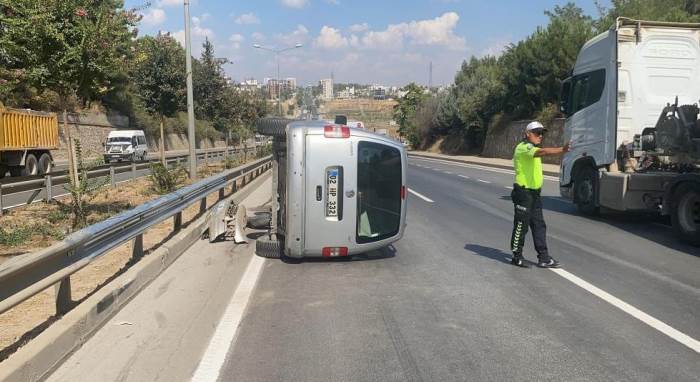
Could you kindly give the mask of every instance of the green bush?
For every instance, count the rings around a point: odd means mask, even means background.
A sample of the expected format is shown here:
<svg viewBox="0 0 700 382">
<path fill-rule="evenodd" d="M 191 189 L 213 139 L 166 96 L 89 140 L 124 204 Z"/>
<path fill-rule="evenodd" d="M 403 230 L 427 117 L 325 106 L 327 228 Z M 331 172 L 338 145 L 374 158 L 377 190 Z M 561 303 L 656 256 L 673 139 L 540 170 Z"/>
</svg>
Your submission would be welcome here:
<svg viewBox="0 0 700 382">
<path fill-rule="evenodd" d="M 224 162 L 224 168 L 227 169 L 232 169 L 240 165 L 241 165 L 241 160 L 235 156 L 231 155 L 225 157 Z"/>
<path fill-rule="evenodd" d="M 32 225 L 17 225 L 9 227 L 0 227 L 0 245 L 15 247 L 25 244 L 31 241 L 33 236 L 38 235 L 51 237 L 57 240 L 62 240 L 66 235 L 59 229 L 47 224 L 34 224 Z"/>
<path fill-rule="evenodd" d="M 151 175 L 149 177 L 151 184 L 151 189 L 158 194 L 166 194 L 175 191 L 180 181 L 184 179 L 185 175 L 184 169 L 179 166 L 173 169 L 169 169 L 160 162 L 155 162 L 150 164 Z"/>
</svg>

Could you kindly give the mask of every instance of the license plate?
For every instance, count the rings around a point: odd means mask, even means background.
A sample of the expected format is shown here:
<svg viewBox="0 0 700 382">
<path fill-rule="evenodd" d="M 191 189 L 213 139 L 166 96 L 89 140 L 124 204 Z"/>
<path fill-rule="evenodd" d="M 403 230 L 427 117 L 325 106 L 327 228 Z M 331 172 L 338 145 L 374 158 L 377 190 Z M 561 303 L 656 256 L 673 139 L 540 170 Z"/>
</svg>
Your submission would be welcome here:
<svg viewBox="0 0 700 382">
<path fill-rule="evenodd" d="M 339 172 L 337 168 L 333 169 L 327 170 L 326 195 L 326 217 L 332 217 L 337 218 L 338 216 L 339 205 L 338 201 L 339 197 L 338 195 L 339 191 Z"/>
</svg>

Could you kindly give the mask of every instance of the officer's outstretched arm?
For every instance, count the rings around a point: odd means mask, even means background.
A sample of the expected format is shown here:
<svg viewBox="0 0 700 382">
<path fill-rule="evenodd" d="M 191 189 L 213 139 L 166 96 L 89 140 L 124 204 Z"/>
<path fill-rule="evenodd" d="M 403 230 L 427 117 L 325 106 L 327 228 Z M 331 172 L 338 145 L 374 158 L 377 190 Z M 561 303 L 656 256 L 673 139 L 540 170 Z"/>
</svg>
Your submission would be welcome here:
<svg viewBox="0 0 700 382">
<path fill-rule="evenodd" d="M 560 147 L 541 148 L 536 151 L 534 155 L 535 157 L 539 157 L 551 155 L 559 155 L 567 152 L 570 151 L 570 144 L 567 142 L 564 146 Z"/>
</svg>

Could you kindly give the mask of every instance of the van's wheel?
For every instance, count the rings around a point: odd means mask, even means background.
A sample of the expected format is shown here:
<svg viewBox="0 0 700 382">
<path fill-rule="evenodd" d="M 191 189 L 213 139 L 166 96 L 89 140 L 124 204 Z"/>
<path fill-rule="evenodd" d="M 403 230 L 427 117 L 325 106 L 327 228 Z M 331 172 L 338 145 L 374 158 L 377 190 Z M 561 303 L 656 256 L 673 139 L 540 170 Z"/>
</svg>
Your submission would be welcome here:
<svg viewBox="0 0 700 382">
<path fill-rule="evenodd" d="M 294 120 L 279 118 L 262 118 L 256 121 L 256 129 L 259 134 L 278 137 L 282 137 L 286 136 L 286 126 Z"/>
<path fill-rule="evenodd" d="M 264 237 L 256 239 L 256 244 L 255 252 L 259 257 L 278 259 L 282 257 L 282 251 L 279 240 L 271 240 Z"/>
<path fill-rule="evenodd" d="M 586 167 L 579 169 L 574 176 L 574 200 L 579 212 L 585 215 L 593 216 L 598 214 L 600 210 L 597 205 L 598 195 L 598 173 L 592 166 L 586 166 Z"/>
<path fill-rule="evenodd" d="M 46 153 L 45 153 L 40 156 L 39 161 L 39 171 L 41 175 L 44 175 L 50 173 L 52 169 L 52 163 L 50 155 Z"/>
<path fill-rule="evenodd" d="M 25 159 L 25 164 L 21 171 L 21 175 L 24 176 L 37 175 L 39 172 L 39 162 L 34 154 L 28 154 Z"/>
<path fill-rule="evenodd" d="M 674 194 L 672 205 L 672 224 L 677 234 L 683 241 L 696 246 L 700 245 L 700 184 L 694 183 L 686 183 L 680 185 Z"/>
</svg>

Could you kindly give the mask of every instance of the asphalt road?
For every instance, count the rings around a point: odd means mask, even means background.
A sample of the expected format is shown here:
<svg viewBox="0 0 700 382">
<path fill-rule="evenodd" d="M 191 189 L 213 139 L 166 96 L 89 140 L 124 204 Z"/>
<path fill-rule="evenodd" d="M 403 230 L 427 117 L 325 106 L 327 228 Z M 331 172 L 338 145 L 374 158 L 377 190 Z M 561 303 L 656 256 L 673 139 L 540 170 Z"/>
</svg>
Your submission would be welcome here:
<svg viewBox="0 0 700 382">
<path fill-rule="evenodd" d="M 637 216 L 605 216 L 596 220 L 576 215 L 574 207 L 559 198 L 556 180 L 546 180 L 543 194 L 551 255 L 563 263 L 562 271 L 516 268 L 508 263 L 508 240 L 512 225 L 512 204 L 509 197 L 512 175 L 502 170 L 487 170 L 459 164 L 410 159 L 408 228 L 405 237 L 391 248 L 346 260 L 288 262 L 252 258 L 241 277 L 239 265 L 231 276 L 239 287 L 229 291 L 229 307 L 209 303 L 209 293 L 200 294 L 207 304 L 175 304 L 169 294 L 208 286 L 163 279 L 146 292 L 139 306 L 126 308 L 163 325 L 134 337 L 107 324 L 110 334 L 97 333 L 51 380 L 190 380 L 193 374 L 205 380 L 238 381 L 611 381 L 700 381 L 700 348 L 695 349 L 700 338 L 700 250 L 678 243 L 664 220 Z M 217 280 L 221 268 L 196 266 L 191 259 L 201 257 L 200 262 L 218 254 L 199 246 L 174 263 L 187 262 L 188 273 Z M 190 342 L 194 327 L 201 336 L 197 346 L 181 346 Z M 525 257 L 536 260 L 529 236 Z M 257 260 L 261 271 L 246 281 Z M 180 336 L 178 351 L 172 350 L 173 337 Z M 146 350 L 134 350 L 127 345 L 135 341 Z M 211 323 L 211 315 L 221 315 L 215 329 Z M 241 291 L 251 291 L 249 300 L 240 298 Z M 220 288 L 208 292 L 219 301 Z M 172 287 L 154 288 L 167 281 Z M 228 311 L 238 311 L 240 322 Z M 97 337 L 102 347 L 93 347 Z M 210 342 L 204 347 L 201 338 Z"/>
</svg>

